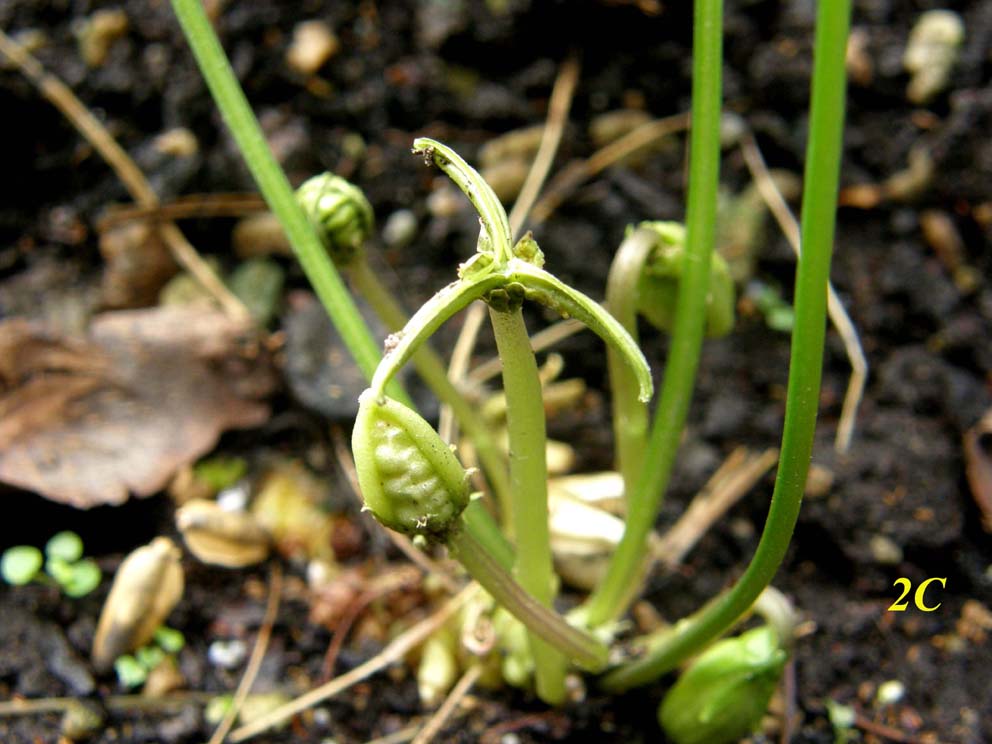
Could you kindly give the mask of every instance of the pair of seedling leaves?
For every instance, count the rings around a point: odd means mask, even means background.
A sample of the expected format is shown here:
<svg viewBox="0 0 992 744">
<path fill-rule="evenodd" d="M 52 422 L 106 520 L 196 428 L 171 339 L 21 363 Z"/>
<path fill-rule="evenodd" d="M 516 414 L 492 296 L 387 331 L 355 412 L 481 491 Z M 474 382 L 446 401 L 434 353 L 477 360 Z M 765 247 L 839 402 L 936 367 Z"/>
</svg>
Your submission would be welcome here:
<svg viewBox="0 0 992 744">
<path fill-rule="evenodd" d="M 429 138 L 416 139 L 413 152 L 423 154 L 428 164 L 436 164 L 461 188 L 479 213 L 481 228 L 476 255 L 459 267 L 459 279 L 441 290 L 415 313 L 403 330 L 387 339 L 385 355 L 374 375 L 369 389 L 360 397 L 360 408 L 353 435 L 353 448 L 359 479 L 367 508 L 386 526 L 400 532 L 443 543 L 471 498 L 467 474 L 448 446 L 421 416 L 384 394 L 388 382 L 445 321 L 477 299 L 485 302 L 496 312 L 516 311 L 526 299 L 581 321 L 618 352 L 637 379 L 640 400 L 648 401 L 653 393 L 649 367 L 637 344 L 618 321 L 596 302 L 543 270 L 544 256 L 529 233 L 514 245 L 506 213 L 494 192 L 479 174 L 451 149 Z"/>
</svg>

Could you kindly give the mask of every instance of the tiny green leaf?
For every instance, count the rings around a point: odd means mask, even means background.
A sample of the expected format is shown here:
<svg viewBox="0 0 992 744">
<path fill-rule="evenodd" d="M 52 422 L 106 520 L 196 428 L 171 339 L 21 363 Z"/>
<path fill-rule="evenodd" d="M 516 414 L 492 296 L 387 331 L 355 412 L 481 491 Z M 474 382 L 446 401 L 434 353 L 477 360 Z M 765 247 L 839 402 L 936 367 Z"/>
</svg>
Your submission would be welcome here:
<svg viewBox="0 0 992 744">
<path fill-rule="evenodd" d="M 45 564 L 45 570 L 52 579 L 61 586 L 64 587 L 72 580 L 73 565 L 64 559 L 57 556 L 53 556 L 48 559 Z"/>
<path fill-rule="evenodd" d="M 135 653 L 135 658 L 146 670 L 150 671 L 160 664 L 165 657 L 165 651 L 159 647 L 154 645 L 149 645 L 139 648 Z"/>
<path fill-rule="evenodd" d="M 70 572 L 65 581 L 59 581 L 64 591 L 69 597 L 78 598 L 84 596 L 94 590 L 100 583 L 102 574 L 97 564 L 91 559 L 86 559 L 70 565 Z"/>
<path fill-rule="evenodd" d="M 247 461 L 241 457 L 213 456 L 196 463 L 193 470 L 195 478 L 209 486 L 213 491 L 218 492 L 235 484 L 247 471 Z"/>
<path fill-rule="evenodd" d="M 49 558 L 53 558 L 57 557 L 71 563 L 80 559 L 83 554 L 83 543 L 79 535 L 71 531 L 62 531 L 53 536 L 47 543 L 45 549 L 45 553 Z"/>
<path fill-rule="evenodd" d="M 117 658 L 114 663 L 114 668 L 119 681 L 122 686 L 128 689 L 136 688 L 145 682 L 147 678 L 149 670 L 144 666 L 133 656 L 125 654 Z"/>
<path fill-rule="evenodd" d="M 156 629 L 154 633 L 154 639 L 157 644 L 168 653 L 175 654 L 182 650 L 185 645 L 185 638 L 182 632 L 164 625 Z"/>
<path fill-rule="evenodd" d="M 44 561 L 41 551 L 32 546 L 14 546 L 6 550 L 0 560 L 0 572 L 7 583 L 17 586 L 27 584 L 35 578 L 40 570 Z"/>
</svg>

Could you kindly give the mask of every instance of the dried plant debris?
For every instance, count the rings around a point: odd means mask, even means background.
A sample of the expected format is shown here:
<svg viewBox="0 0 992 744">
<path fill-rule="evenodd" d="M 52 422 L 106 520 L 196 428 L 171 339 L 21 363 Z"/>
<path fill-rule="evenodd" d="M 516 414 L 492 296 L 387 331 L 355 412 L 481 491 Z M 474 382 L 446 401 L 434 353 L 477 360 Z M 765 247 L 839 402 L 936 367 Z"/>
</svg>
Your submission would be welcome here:
<svg viewBox="0 0 992 744">
<path fill-rule="evenodd" d="M 259 400 L 272 390 L 275 380 L 269 360 L 253 341 L 252 330 L 214 310 L 199 307 L 166 308 L 108 313 L 95 317 L 86 338 L 71 338 L 48 332 L 44 327 L 17 319 L 0 323 L 0 481 L 34 491 L 50 499 L 83 508 L 126 501 L 130 493 L 145 497 L 162 489 L 178 468 L 212 449 L 222 430 L 258 426 L 269 417 L 269 407 Z"/>
<path fill-rule="evenodd" d="M 977 424 L 965 433 L 963 440 L 967 477 L 974 500 L 978 506 L 982 516 L 982 525 L 987 532 L 992 532 L 992 409 L 990 409 Z"/>
<path fill-rule="evenodd" d="M 178 547 L 168 538 L 158 537 L 148 544 L 135 550 L 121 563 L 102 611 L 93 643 L 91 656 L 95 667 L 103 672 L 109 669 L 120 655 L 140 647 L 149 642 L 182 596 L 184 589 L 184 579 Z"/>
</svg>

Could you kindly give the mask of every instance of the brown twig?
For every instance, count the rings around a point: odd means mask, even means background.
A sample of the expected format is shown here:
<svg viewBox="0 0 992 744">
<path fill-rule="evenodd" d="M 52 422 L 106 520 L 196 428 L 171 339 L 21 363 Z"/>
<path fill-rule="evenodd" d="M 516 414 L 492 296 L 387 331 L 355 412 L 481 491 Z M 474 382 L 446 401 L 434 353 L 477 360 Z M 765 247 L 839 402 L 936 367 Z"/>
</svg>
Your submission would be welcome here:
<svg viewBox="0 0 992 744">
<path fill-rule="evenodd" d="M 37 59 L 0 29 L 0 53 L 14 64 L 48 101 L 54 105 L 112 168 L 133 198 L 142 207 L 151 209 L 160 207 L 158 197 L 141 171 L 108 131 L 61 80 L 46 71 Z M 250 317 L 243 303 L 228 290 L 174 223 L 166 222 L 159 227 L 163 239 L 169 247 L 178 263 L 197 279 L 232 319 L 244 320 Z"/>
<path fill-rule="evenodd" d="M 660 538 L 652 549 L 654 556 L 669 570 L 673 570 L 710 527 L 745 494 L 778 461 L 778 450 L 769 449 L 757 456 L 753 456 L 743 447 L 739 447 L 732 453 L 693 500 L 677 522 Z"/>
<path fill-rule="evenodd" d="M 868 373 L 868 364 L 855 327 L 832 284 L 828 282 L 828 315 L 842 341 L 852 370 L 842 406 L 842 410 L 835 438 L 835 449 L 842 453 L 847 451 L 851 442 L 858 409 L 863 395 Z M 752 134 L 748 131 L 740 139 L 741 151 L 753 179 L 759 191 L 797 257 L 800 253 L 800 228 L 798 223 L 771 177 L 759 148 Z"/>
<path fill-rule="evenodd" d="M 546 193 L 534 206 L 531 217 L 531 223 L 538 224 L 543 223 L 578 186 L 610 166 L 667 136 L 685 130 L 689 124 L 689 113 L 682 113 L 646 123 L 624 136 L 597 151 L 586 160 L 570 164 L 557 175 L 549 185 Z"/>
<path fill-rule="evenodd" d="M 477 585 L 471 584 L 451 598 L 438 610 L 397 637 L 377 655 L 347 673 L 336 678 L 232 732 L 230 741 L 235 743 L 244 741 L 257 735 L 277 724 L 339 693 L 360 681 L 399 661 L 414 648 L 445 624 L 478 589 Z"/>
<path fill-rule="evenodd" d="M 207 744 L 221 744 L 233 725 L 241 708 L 248 696 L 262 663 L 271 635 L 278 611 L 282 588 L 282 571 L 277 563 L 273 563 L 270 571 L 269 590 L 265 613 L 248 662 L 229 707 Z"/>
<path fill-rule="evenodd" d="M 404 564 L 403 569 L 396 570 L 376 578 L 369 589 L 361 593 L 351 601 L 334 628 L 332 639 L 328 647 L 321 669 L 322 681 L 331 678 L 341 648 L 350 629 L 361 613 L 370 603 L 387 594 L 417 582 L 421 576 L 418 568 Z"/>
<path fill-rule="evenodd" d="M 411 744 L 430 744 L 441 731 L 453 714 L 456 708 L 461 701 L 470 691 L 475 684 L 482 672 L 482 664 L 476 664 L 468 669 L 461 677 L 448 695 L 443 703 L 416 736 Z"/>
<path fill-rule="evenodd" d="M 155 220 L 172 220 L 226 217 L 238 217 L 267 210 L 267 205 L 261 195 L 250 193 L 208 193 L 186 195 L 154 206 L 119 205 L 110 209 L 98 222 L 98 227 L 103 230 L 131 221 L 148 219 Z"/>
<path fill-rule="evenodd" d="M 920 738 L 904 732 L 894 727 L 873 721 L 859 713 L 855 713 L 854 725 L 858 728 L 875 735 L 880 736 L 901 744 L 938 744 L 932 740 Z"/>
<path fill-rule="evenodd" d="M 419 725 L 412 725 L 400 730 L 366 742 L 366 744 L 403 744 L 413 739 L 416 735 L 419 729 Z"/>
</svg>

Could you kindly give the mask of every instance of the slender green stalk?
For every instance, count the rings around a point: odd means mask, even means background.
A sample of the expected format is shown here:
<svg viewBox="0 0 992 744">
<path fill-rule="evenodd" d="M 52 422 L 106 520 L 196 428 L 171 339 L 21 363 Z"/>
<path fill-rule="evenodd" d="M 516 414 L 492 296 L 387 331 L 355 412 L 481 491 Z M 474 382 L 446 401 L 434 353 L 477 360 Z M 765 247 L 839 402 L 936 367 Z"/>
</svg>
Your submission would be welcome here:
<svg viewBox="0 0 992 744">
<path fill-rule="evenodd" d="M 264 198 L 281 223 L 303 269 L 349 350 L 361 370 L 370 378 L 380 359 L 379 346 L 361 316 L 321 243 L 296 200 L 294 193 L 265 140 L 261 130 L 199 0 L 171 0 L 174 10 L 210 91 Z M 397 387 L 390 394 L 399 399 L 406 399 Z"/>
<path fill-rule="evenodd" d="M 787 401 L 780 462 L 770 509 L 756 554 L 736 585 L 673 628 L 640 660 L 623 666 L 606 676 L 602 683 L 607 690 L 621 690 L 644 683 L 673 668 L 727 630 L 748 609 L 774 577 L 786 553 L 798 516 L 812 450 L 821 378 L 827 289 L 834 233 L 845 102 L 845 56 L 851 9 L 850 0 L 818 3 L 808 149 L 802 210 L 802 250 L 797 269 L 795 300 L 795 327 L 793 331 Z"/>
<path fill-rule="evenodd" d="M 645 565 L 647 537 L 653 526 L 672 468 L 691 400 L 706 320 L 706 303 L 715 230 L 720 154 L 722 35 L 722 0 L 696 0 L 694 24 L 692 112 L 690 140 L 689 193 L 687 215 L 687 241 L 673 333 L 665 371 L 663 387 L 637 486 L 627 499 L 628 511 L 625 532 L 610 562 L 606 575 L 583 609 L 586 621 L 592 628 L 611 621 L 624 612 L 638 589 Z"/>
<path fill-rule="evenodd" d="M 296 200 L 295 195 L 266 142 L 259 126 L 199 0 L 172 0 L 173 8 L 213 97 L 266 201 L 281 223 L 305 273 L 354 359 L 367 378 L 371 379 L 380 359 L 379 345 L 365 323 L 319 239 Z M 512 551 L 495 524 L 480 504 L 473 502 L 466 511 L 467 522 L 478 540 L 505 562 Z M 394 399 L 413 405 L 399 383 L 391 382 L 388 392 Z"/>
<path fill-rule="evenodd" d="M 642 469 L 649 418 L 647 404 L 640 400 L 638 383 L 632 371 L 618 352 L 608 345 L 607 352 L 616 457 L 619 471 L 623 477 L 625 495 L 634 492 L 637 478 Z M 638 343 L 637 312 L 638 283 L 657 236 L 645 228 L 638 228 L 622 242 L 612 263 L 607 281 L 606 302 L 607 309 L 623 326 L 634 340 Z"/>
<path fill-rule="evenodd" d="M 546 452 L 546 426 L 542 394 L 537 365 L 519 306 L 509 311 L 490 310 L 490 316 L 503 369 L 503 381 L 507 404 L 507 422 L 509 438 L 512 509 L 517 558 L 513 573 L 520 585 L 542 605 L 550 608 L 554 595 L 554 580 L 548 516 Z M 557 704 L 564 700 L 565 658 L 544 640 L 532 633 L 528 636 L 535 663 L 537 694 L 548 703 Z"/>
<path fill-rule="evenodd" d="M 506 461 L 489 431 L 476 411 L 448 378 L 445 366 L 435 351 L 425 344 L 411 359 L 417 371 L 441 402 L 449 406 L 459 424 L 472 440 L 500 507 L 508 508 L 510 492 Z M 347 269 L 355 288 L 366 300 L 391 331 L 399 331 L 406 325 L 409 319 L 392 294 L 383 285 L 364 259 L 358 259 Z"/>
<path fill-rule="evenodd" d="M 459 560 L 473 578 L 478 581 L 501 606 L 506 609 L 530 631 L 563 653 L 573 661 L 589 671 L 600 671 L 606 664 L 608 652 L 607 647 L 590 634 L 570 625 L 559 615 L 544 604 L 540 603 L 519 584 L 506 569 L 493 559 L 473 538 L 467 531 L 461 529 L 448 538 L 448 546 L 455 558 Z"/>
</svg>

